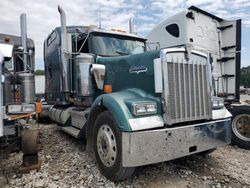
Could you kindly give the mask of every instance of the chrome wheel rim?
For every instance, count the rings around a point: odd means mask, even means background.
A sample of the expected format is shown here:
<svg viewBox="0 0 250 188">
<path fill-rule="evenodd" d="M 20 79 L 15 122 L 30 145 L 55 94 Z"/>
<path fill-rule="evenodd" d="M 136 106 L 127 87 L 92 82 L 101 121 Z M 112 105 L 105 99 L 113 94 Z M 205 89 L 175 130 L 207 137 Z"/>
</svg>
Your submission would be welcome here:
<svg viewBox="0 0 250 188">
<path fill-rule="evenodd" d="M 242 114 L 237 116 L 236 116 L 233 121 L 232 124 L 232 129 L 235 135 L 242 140 L 246 141 L 250 141 L 250 115 L 248 114 Z"/>
<path fill-rule="evenodd" d="M 103 125 L 99 128 L 97 136 L 97 148 L 98 154 L 102 162 L 105 166 L 110 167 L 114 165 L 116 159 L 117 153 L 117 146 L 115 137 L 113 132 L 109 125 Z"/>
</svg>

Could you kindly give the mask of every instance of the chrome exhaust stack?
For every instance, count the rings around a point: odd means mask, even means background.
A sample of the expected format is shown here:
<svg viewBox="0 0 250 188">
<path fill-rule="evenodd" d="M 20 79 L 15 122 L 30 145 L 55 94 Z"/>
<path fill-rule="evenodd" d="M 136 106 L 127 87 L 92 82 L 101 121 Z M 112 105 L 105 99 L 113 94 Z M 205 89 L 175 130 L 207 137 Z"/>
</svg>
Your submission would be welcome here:
<svg viewBox="0 0 250 188">
<path fill-rule="evenodd" d="M 22 15 L 21 13 L 20 19 L 21 35 L 21 42 L 23 50 L 23 55 L 24 71 L 26 71 L 27 70 L 28 60 L 27 42 L 27 22 L 26 15 L 24 12 Z"/>
<path fill-rule="evenodd" d="M 61 64 L 60 69 L 61 85 L 61 92 L 70 92 L 70 90 L 69 83 L 70 85 L 69 78 L 69 64 L 67 56 L 68 50 L 67 30 L 66 25 L 66 15 L 64 10 L 58 4 L 58 12 L 60 13 L 61 27 Z"/>
<path fill-rule="evenodd" d="M 129 20 L 129 33 L 134 34 L 134 22 L 132 16 Z"/>
</svg>

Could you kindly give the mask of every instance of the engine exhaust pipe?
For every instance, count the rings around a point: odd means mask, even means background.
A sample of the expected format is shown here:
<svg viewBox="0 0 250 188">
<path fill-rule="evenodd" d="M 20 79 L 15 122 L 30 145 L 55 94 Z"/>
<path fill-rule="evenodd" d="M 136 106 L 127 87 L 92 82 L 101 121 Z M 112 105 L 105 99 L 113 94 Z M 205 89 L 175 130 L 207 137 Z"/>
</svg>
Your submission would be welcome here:
<svg viewBox="0 0 250 188">
<path fill-rule="evenodd" d="M 58 4 L 58 12 L 60 13 L 61 27 L 61 60 L 60 75 L 62 83 L 61 84 L 61 92 L 70 92 L 69 83 L 69 63 L 67 58 L 68 46 L 67 36 L 66 19 L 66 15 L 64 10 Z"/>
<path fill-rule="evenodd" d="M 3 95 L 2 90 L 2 65 L 4 58 L 2 53 L 1 52 L 0 50 L 0 137 L 4 136 L 3 135 L 3 129 L 4 129 L 3 124 L 2 113 L 3 115 L 2 111 L 3 101 L 2 93 Z"/>
<path fill-rule="evenodd" d="M 21 42 L 23 50 L 23 57 L 24 67 L 24 71 L 28 70 L 27 69 L 28 61 L 27 51 L 28 53 L 27 48 L 27 23 L 26 14 L 22 13 L 24 14 L 21 14 L 20 19 L 21 35 Z"/>
<path fill-rule="evenodd" d="M 134 34 L 134 22 L 132 16 L 129 20 L 129 33 Z"/>
</svg>

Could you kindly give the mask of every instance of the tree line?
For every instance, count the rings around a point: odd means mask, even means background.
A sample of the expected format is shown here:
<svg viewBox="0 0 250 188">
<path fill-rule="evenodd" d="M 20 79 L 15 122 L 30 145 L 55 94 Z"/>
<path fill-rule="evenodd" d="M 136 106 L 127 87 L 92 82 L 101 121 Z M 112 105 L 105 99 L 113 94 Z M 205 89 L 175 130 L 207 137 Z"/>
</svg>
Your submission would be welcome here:
<svg viewBox="0 0 250 188">
<path fill-rule="evenodd" d="M 250 66 L 246 67 L 241 68 L 241 74 L 240 81 L 240 85 L 245 87 L 246 88 L 250 88 Z"/>
<path fill-rule="evenodd" d="M 35 75 L 45 75 L 45 74 L 44 70 L 38 69 L 35 71 Z"/>
</svg>

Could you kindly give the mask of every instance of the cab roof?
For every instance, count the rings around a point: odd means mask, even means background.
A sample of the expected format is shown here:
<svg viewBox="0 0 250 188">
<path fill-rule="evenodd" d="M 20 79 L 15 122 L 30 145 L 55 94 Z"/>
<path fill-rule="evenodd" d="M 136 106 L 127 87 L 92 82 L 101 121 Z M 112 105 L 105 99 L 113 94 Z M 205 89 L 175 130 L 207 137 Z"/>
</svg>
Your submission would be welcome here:
<svg viewBox="0 0 250 188">
<path fill-rule="evenodd" d="M 146 38 L 144 38 L 132 33 L 128 33 L 124 31 L 118 29 L 112 30 L 101 29 L 96 26 L 67 26 L 67 32 L 70 33 L 87 33 L 85 34 L 94 33 L 98 33 L 111 34 L 123 36 L 128 37 L 135 38 L 144 41 L 146 41 Z M 61 33 L 61 27 L 56 27 L 55 30 L 60 33 Z"/>
</svg>

